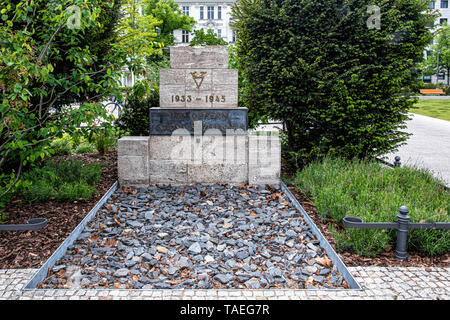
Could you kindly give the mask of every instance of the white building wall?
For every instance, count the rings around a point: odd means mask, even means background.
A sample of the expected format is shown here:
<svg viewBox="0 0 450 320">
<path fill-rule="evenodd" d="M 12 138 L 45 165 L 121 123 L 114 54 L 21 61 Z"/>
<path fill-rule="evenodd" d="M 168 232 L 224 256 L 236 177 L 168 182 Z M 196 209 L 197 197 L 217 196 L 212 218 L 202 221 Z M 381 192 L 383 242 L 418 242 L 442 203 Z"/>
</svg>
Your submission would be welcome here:
<svg viewBox="0 0 450 320">
<path fill-rule="evenodd" d="M 216 35 L 220 33 L 220 37 L 229 43 L 233 41 L 233 32 L 230 26 L 231 12 L 231 8 L 234 4 L 234 0 L 216 1 L 218 0 L 203 0 L 199 1 L 191 0 L 175 0 L 183 11 L 184 6 L 189 8 L 189 16 L 194 18 L 197 22 L 193 29 L 195 30 L 204 29 L 205 33 L 209 29 L 213 30 Z M 182 31 L 177 29 L 174 33 L 177 45 L 188 45 L 188 42 L 183 42 Z M 214 19 L 208 19 L 208 7 L 214 7 Z M 221 7 L 221 19 L 218 18 L 218 7 Z M 193 32 L 189 34 L 189 42 L 194 37 Z M 203 7 L 203 20 L 200 15 L 201 7 Z"/>
</svg>

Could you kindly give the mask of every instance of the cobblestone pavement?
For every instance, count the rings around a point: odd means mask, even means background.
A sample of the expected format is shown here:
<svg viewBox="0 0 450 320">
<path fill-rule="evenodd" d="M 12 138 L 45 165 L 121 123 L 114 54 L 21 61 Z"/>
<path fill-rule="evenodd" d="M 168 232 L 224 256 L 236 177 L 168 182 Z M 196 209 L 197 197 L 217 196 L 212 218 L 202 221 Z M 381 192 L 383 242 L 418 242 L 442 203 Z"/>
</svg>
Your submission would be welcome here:
<svg viewBox="0 0 450 320">
<path fill-rule="evenodd" d="M 409 267 L 405 268 L 393 267 L 349 267 L 350 271 L 361 286 L 363 290 L 272 290 L 248 290 L 226 289 L 221 290 L 183 289 L 117 290 L 90 290 L 82 289 L 74 290 L 54 289 L 44 290 L 22 290 L 37 270 L 33 269 L 0 269 L 0 300 L 135 300 L 169 299 L 180 300 L 264 300 L 268 299 L 285 300 L 399 300 L 450 300 L 450 268 L 417 268 Z"/>
</svg>

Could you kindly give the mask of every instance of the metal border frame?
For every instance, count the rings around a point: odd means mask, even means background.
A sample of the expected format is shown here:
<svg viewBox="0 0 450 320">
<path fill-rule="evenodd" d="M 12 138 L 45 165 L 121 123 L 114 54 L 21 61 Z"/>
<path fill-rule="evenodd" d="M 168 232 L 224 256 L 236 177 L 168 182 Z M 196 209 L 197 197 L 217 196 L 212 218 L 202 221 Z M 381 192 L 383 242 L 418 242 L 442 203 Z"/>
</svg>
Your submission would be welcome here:
<svg viewBox="0 0 450 320">
<path fill-rule="evenodd" d="M 357 282 L 338 255 L 306 212 L 295 197 L 290 191 L 286 185 L 281 181 L 280 184 L 281 190 L 287 195 L 294 207 L 300 211 L 308 225 L 312 231 L 316 236 L 320 242 L 320 246 L 324 248 L 327 254 L 330 259 L 347 282 L 349 286 L 349 289 L 342 289 L 345 290 L 354 289 L 358 290 L 362 290 L 361 286 Z"/>
<path fill-rule="evenodd" d="M 68 247 L 73 244 L 80 234 L 86 225 L 96 214 L 99 209 L 106 201 L 112 194 L 116 189 L 118 185 L 117 180 L 112 186 L 85 217 L 65 240 L 55 251 L 39 269 L 23 289 L 24 290 L 31 290 L 38 289 L 37 286 L 47 275 L 48 270 L 53 267 L 58 260 L 65 254 Z"/>
<path fill-rule="evenodd" d="M 65 253 L 68 247 L 73 244 L 86 225 L 96 214 L 98 210 L 114 192 L 117 188 L 118 184 L 117 180 L 113 185 L 75 229 L 47 260 L 35 274 L 28 283 L 22 290 L 26 291 L 29 290 L 71 290 L 69 289 L 38 289 L 37 286 L 40 282 L 44 280 L 47 275 L 48 270 L 53 267 L 56 263 Z M 350 287 L 347 289 L 325 289 L 289 289 L 281 288 L 278 290 L 289 291 L 298 291 L 334 291 L 363 290 L 359 284 L 356 281 L 340 258 L 328 242 L 300 204 L 283 182 L 280 182 L 281 189 L 287 196 L 296 209 L 300 211 L 311 230 L 319 240 L 321 245 L 325 250 L 330 259 L 347 282 Z M 141 289 L 116 289 L 121 291 L 126 290 L 143 290 Z M 254 291 L 263 291 L 268 289 L 251 289 Z M 225 290 L 236 290 L 234 289 L 222 289 Z M 94 290 L 104 290 L 102 289 L 91 289 Z M 150 289 L 153 290 L 162 290 L 160 289 Z"/>
</svg>

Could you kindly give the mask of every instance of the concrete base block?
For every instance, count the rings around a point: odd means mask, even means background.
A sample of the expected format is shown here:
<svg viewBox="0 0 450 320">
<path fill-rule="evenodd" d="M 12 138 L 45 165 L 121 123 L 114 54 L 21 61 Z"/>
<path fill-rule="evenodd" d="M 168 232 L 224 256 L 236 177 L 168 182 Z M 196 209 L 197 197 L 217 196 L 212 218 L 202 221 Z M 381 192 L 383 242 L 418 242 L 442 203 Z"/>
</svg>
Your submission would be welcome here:
<svg viewBox="0 0 450 320">
<path fill-rule="evenodd" d="M 148 165 L 149 145 L 149 137 L 124 137 L 118 140 L 118 169 L 119 183 L 122 185 L 135 185 L 137 186 L 148 185 L 149 181 L 149 169 Z"/>
<path fill-rule="evenodd" d="M 118 162 L 119 182 L 123 185 L 136 185 L 161 184 L 182 185 L 198 183 L 207 184 L 217 183 L 238 185 L 243 184 L 269 184 L 279 187 L 281 167 L 281 144 L 278 136 L 257 136 L 237 135 L 233 136 L 211 135 L 198 136 L 184 135 L 174 136 L 125 137 L 118 141 Z"/>
</svg>

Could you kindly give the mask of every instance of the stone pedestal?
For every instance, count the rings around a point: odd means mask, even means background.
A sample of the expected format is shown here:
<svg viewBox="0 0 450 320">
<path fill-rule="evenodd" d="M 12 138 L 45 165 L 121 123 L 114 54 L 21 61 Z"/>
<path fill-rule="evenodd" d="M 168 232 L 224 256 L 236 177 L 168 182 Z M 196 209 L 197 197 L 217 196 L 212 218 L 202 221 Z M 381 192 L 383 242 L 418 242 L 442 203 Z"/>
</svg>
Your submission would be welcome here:
<svg viewBox="0 0 450 320">
<path fill-rule="evenodd" d="M 184 185 L 197 183 L 208 184 L 216 183 L 237 185 L 244 184 L 266 184 L 279 185 L 281 156 L 279 136 L 253 136 L 247 134 L 248 123 L 246 108 L 237 108 L 238 98 L 238 77 L 237 70 L 228 69 L 228 52 L 226 46 L 211 46 L 207 47 L 171 47 L 171 69 L 163 69 L 160 73 L 160 108 L 150 108 L 150 137 L 124 137 L 118 141 L 119 182 L 123 185 L 136 185 L 159 184 Z"/>
</svg>

